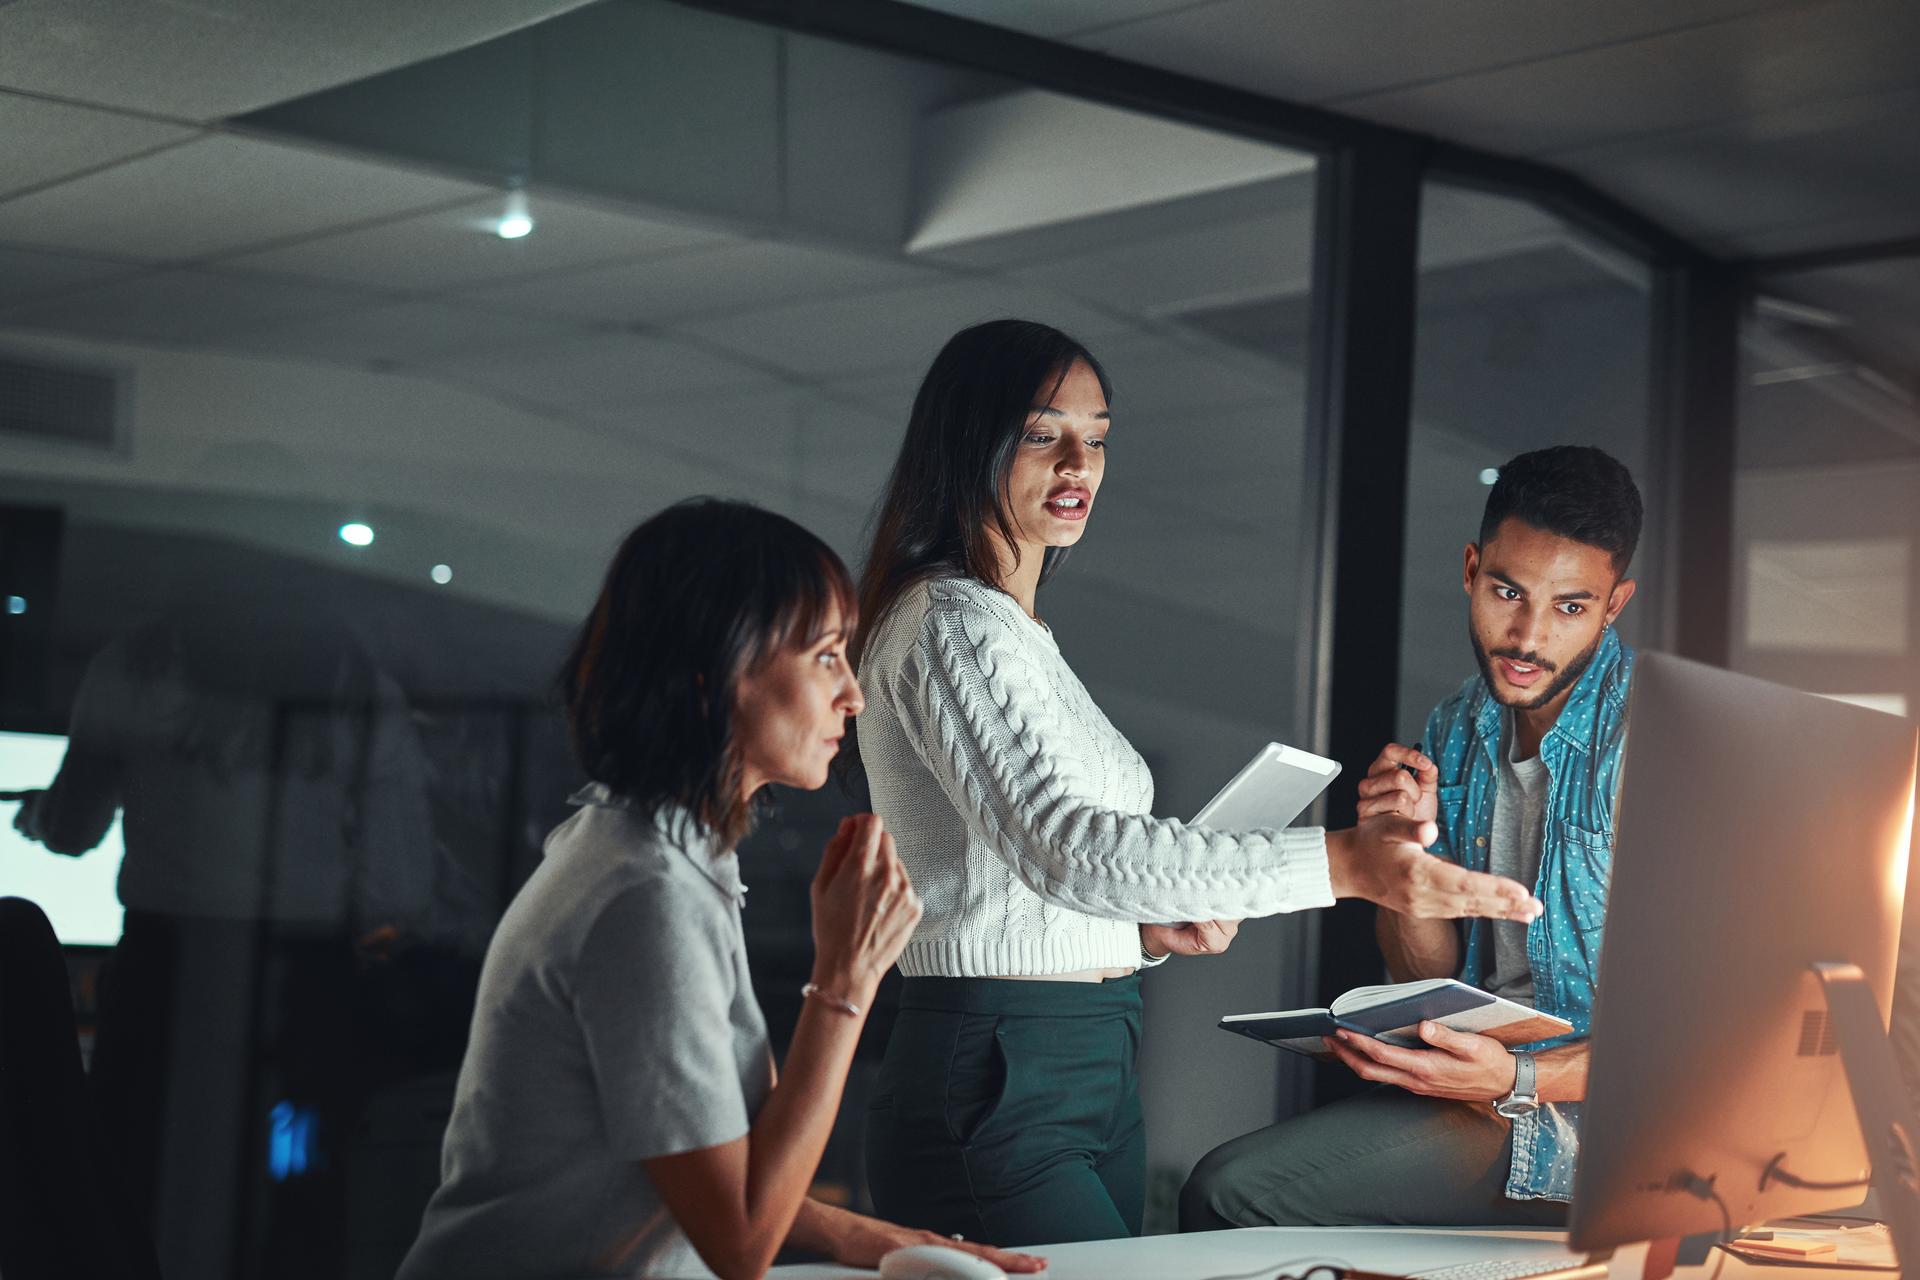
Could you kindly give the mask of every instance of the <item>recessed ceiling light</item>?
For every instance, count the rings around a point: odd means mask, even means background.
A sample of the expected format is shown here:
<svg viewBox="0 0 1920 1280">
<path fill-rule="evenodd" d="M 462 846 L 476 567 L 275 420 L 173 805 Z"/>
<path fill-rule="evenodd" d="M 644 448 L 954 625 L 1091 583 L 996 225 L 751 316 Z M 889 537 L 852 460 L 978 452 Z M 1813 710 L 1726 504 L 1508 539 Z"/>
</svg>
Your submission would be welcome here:
<svg viewBox="0 0 1920 1280">
<path fill-rule="evenodd" d="M 371 545 L 375 538 L 375 533 L 368 524 L 357 522 L 351 522 L 341 526 L 338 532 L 340 539 L 352 546 L 361 547 Z"/>
<path fill-rule="evenodd" d="M 430 576 L 435 583 L 443 585 L 451 582 L 454 573 L 449 565 L 443 563 L 432 566 Z"/>
<path fill-rule="evenodd" d="M 524 191 L 514 190 L 507 194 L 503 215 L 496 228 L 497 235 L 503 239 L 516 239 L 523 238 L 530 234 L 535 226 Z"/>
<path fill-rule="evenodd" d="M 1479 479 L 1482 484 L 1488 486 L 1494 485 L 1500 476 L 1497 468 L 1485 468 L 1479 474 Z"/>
</svg>

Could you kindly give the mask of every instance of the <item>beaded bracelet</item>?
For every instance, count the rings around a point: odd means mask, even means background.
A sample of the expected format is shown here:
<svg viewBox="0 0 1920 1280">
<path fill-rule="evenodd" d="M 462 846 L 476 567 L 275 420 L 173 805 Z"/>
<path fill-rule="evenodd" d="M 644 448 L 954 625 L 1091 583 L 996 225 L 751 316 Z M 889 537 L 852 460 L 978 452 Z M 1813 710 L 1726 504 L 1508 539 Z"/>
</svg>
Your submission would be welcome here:
<svg viewBox="0 0 1920 1280">
<path fill-rule="evenodd" d="M 857 1017 L 861 1016 L 863 1011 L 859 1005 L 828 992 L 813 982 L 807 982 L 801 989 L 802 998 L 817 999 L 850 1016 Z"/>
</svg>

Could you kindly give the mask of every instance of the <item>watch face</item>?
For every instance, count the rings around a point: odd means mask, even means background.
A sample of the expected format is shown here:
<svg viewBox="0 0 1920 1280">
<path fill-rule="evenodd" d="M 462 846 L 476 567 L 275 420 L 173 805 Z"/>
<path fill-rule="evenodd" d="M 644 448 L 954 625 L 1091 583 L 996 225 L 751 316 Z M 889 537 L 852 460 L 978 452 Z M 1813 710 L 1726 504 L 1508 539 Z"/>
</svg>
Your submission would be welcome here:
<svg viewBox="0 0 1920 1280">
<path fill-rule="evenodd" d="M 1539 1103 L 1532 1099 L 1505 1099 L 1496 1104 L 1495 1109 L 1496 1113 L 1506 1118 L 1516 1119 L 1531 1113 L 1538 1109 Z"/>
</svg>

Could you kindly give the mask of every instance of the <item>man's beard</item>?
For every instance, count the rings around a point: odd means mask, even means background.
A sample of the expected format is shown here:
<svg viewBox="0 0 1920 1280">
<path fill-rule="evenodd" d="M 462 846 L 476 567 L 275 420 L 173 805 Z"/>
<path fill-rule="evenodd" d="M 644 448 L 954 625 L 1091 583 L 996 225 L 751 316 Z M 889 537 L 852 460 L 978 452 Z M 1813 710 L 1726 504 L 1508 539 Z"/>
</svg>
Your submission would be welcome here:
<svg viewBox="0 0 1920 1280">
<path fill-rule="evenodd" d="M 1539 667 L 1553 674 L 1546 688 L 1531 700 L 1507 705 L 1520 709 L 1533 710 L 1546 706 L 1577 681 L 1591 664 L 1606 633 L 1604 626 L 1591 644 L 1579 654 L 1561 671 L 1535 654 L 1512 649 L 1486 650 L 1481 644 L 1469 618 L 1470 641 L 1486 687 L 1498 699 L 1496 679 L 1491 660 L 1497 656 Z"/>
</svg>

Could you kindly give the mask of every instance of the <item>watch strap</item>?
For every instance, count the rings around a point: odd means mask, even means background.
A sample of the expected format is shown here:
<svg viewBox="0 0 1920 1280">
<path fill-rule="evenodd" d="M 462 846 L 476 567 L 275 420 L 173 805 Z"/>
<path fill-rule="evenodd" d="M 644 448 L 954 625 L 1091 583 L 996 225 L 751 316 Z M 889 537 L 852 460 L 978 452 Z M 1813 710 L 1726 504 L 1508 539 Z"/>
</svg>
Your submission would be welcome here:
<svg viewBox="0 0 1920 1280">
<path fill-rule="evenodd" d="M 1536 1069 L 1533 1053 L 1523 1050 L 1514 1051 L 1516 1072 L 1514 1084 L 1510 1093 L 1494 1105 L 1496 1112 L 1511 1119 L 1528 1113 L 1538 1108 Z"/>
</svg>

